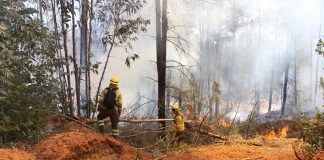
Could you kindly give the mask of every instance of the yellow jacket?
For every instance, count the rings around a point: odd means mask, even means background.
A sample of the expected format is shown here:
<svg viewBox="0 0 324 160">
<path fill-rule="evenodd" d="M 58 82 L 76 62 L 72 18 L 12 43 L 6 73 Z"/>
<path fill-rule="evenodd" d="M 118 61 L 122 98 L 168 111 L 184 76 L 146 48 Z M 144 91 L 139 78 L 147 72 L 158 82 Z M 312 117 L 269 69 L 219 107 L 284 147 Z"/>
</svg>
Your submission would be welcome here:
<svg viewBox="0 0 324 160">
<path fill-rule="evenodd" d="M 110 85 L 109 88 L 112 88 L 117 89 L 116 92 L 117 103 L 118 111 L 121 112 L 122 110 L 122 96 L 121 91 L 120 91 L 118 86 Z M 99 110 L 103 108 L 101 108 L 103 105 L 103 103 L 107 93 L 107 89 L 103 89 L 103 91 L 102 91 L 98 101 L 98 105 L 97 106 Z"/>
<path fill-rule="evenodd" d="M 185 131 L 185 127 L 183 115 L 182 113 L 178 111 L 178 113 L 176 113 L 174 118 L 175 120 L 175 127 L 178 133 L 179 132 L 183 132 Z"/>
</svg>

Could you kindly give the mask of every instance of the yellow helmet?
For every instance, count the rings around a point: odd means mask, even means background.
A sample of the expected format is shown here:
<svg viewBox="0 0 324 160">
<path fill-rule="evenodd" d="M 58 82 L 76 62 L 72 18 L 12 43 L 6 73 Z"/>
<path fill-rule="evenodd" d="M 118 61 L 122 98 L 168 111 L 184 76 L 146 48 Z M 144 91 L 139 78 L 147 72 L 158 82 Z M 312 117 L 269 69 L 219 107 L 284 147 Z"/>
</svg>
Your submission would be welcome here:
<svg viewBox="0 0 324 160">
<path fill-rule="evenodd" d="M 110 81 L 110 84 L 117 85 L 118 85 L 119 81 L 117 77 L 113 76 Z"/>
<path fill-rule="evenodd" d="M 172 110 L 177 111 L 175 110 L 179 110 L 179 105 L 180 104 L 176 103 L 172 106 Z"/>
</svg>

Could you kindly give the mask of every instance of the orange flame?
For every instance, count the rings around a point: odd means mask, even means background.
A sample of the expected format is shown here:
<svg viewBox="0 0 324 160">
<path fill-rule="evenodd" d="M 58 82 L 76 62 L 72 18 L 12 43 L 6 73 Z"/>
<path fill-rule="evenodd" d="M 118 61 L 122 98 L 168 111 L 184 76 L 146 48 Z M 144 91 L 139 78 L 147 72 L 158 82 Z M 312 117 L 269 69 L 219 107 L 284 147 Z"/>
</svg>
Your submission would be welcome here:
<svg viewBox="0 0 324 160">
<path fill-rule="evenodd" d="M 272 127 L 271 131 L 267 134 L 265 135 L 269 138 L 276 138 L 276 133 L 275 135 L 274 127 Z"/>
<path fill-rule="evenodd" d="M 275 137 L 285 138 L 287 137 L 287 133 L 289 129 L 289 127 L 287 126 L 282 127 L 284 128 L 279 129 L 279 132 L 277 136 L 274 129 L 274 127 L 272 127 L 270 132 L 266 134 L 266 137 L 271 138 L 277 138 Z"/>
<path fill-rule="evenodd" d="M 281 129 L 280 130 L 279 136 L 282 138 L 286 138 L 287 137 L 287 133 L 289 129 L 289 127 L 287 126 L 285 126 Z"/>
<path fill-rule="evenodd" d="M 231 124 L 227 122 L 223 119 L 222 119 L 218 121 L 218 124 L 224 127 L 229 127 L 230 125 Z"/>
</svg>

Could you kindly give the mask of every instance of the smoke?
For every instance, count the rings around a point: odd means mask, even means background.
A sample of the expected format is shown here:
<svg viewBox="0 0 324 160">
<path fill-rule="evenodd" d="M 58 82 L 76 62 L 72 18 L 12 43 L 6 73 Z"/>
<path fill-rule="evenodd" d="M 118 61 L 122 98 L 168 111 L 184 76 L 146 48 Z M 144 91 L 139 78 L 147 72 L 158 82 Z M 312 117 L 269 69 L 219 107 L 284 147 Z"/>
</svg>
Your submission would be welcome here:
<svg viewBox="0 0 324 160">
<path fill-rule="evenodd" d="M 317 40 L 322 36 L 322 26 L 323 17 L 321 12 L 322 0 L 289 0 L 285 1 L 275 0 L 175 0 L 168 0 L 169 37 L 180 34 L 182 38 L 189 42 L 190 46 L 185 46 L 186 51 L 192 56 L 186 56 L 182 53 L 179 53 L 170 42 L 167 47 L 167 59 L 178 61 L 186 65 L 195 66 L 190 69 L 199 79 L 204 97 L 211 93 L 207 85 L 207 81 L 219 81 L 221 85 L 221 101 L 225 101 L 221 105 L 221 110 L 224 111 L 226 98 L 230 90 L 232 104 L 232 110 L 227 116 L 233 117 L 237 104 L 241 103 L 237 116 L 242 119 L 246 118 L 255 104 L 255 99 L 250 105 L 249 103 L 255 93 L 256 89 L 260 90 L 261 113 L 267 113 L 271 76 L 273 88 L 273 110 L 280 110 L 282 98 L 283 79 L 286 62 L 289 62 L 290 67 L 288 91 L 287 112 L 297 110 L 301 112 L 315 111 L 315 107 L 322 104 L 322 90 L 320 88 L 315 96 L 315 87 L 323 73 L 322 69 L 323 63 L 322 56 L 319 60 L 319 74 L 316 80 L 316 66 L 318 55 L 314 52 Z M 157 84 L 153 79 L 157 80 L 156 68 L 155 19 L 155 5 L 153 0 L 147 2 L 140 14 L 144 17 L 151 20 L 151 24 L 148 28 L 148 32 L 140 35 L 139 40 L 133 43 L 134 51 L 141 58 L 132 63 L 129 69 L 125 64 L 125 60 L 128 55 L 123 48 L 114 48 L 103 83 L 103 87 L 108 85 L 111 76 L 117 76 L 120 80 L 120 85 L 123 95 L 124 106 L 129 107 L 137 101 L 140 95 L 157 101 Z M 102 72 L 104 62 L 106 58 L 106 53 L 100 41 L 95 41 L 93 49 L 93 61 L 101 63 L 98 73 Z M 92 74 L 92 96 L 96 95 L 96 89 L 99 82 L 99 75 Z M 172 84 L 180 85 L 180 73 L 172 70 Z M 294 103 L 294 86 L 295 72 L 297 83 L 297 107 Z M 142 113 L 152 110 L 154 103 L 143 105 Z M 236 30 L 233 31 L 234 22 L 237 23 Z M 142 98 L 139 103 L 144 103 L 147 99 Z M 208 47 L 202 45 L 211 42 Z"/>
</svg>

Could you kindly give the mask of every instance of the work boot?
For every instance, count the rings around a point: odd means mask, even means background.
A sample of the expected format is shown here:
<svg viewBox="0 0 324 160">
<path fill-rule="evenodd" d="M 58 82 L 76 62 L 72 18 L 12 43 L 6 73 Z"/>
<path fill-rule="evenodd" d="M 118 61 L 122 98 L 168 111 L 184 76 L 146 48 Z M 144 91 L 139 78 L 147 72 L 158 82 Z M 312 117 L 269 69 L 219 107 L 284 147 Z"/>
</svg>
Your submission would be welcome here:
<svg viewBox="0 0 324 160">
<path fill-rule="evenodd" d="M 103 134 L 104 134 L 104 126 L 99 126 L 99 132 Z"/>
</svg>

